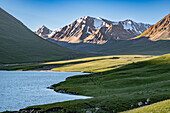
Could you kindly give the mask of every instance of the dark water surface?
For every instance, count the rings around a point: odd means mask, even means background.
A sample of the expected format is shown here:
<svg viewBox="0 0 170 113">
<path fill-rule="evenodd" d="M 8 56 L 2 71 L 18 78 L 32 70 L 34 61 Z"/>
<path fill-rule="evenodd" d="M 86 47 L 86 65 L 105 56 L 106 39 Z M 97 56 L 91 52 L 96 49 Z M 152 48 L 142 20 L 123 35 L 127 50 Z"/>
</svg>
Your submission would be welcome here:
<svg viewBox="0 0 170 113">
<path fill-rule="evenodd" d="M 77 72 L 50 72 L 30 71 L 0 71 L 0 112 L 8 110 L 12 110 L 12 111 L 27 107 L 28 106 L 35 105 L 46 104 L 51 103 L 64 101 L 78 99 L 85 99 L 90 97 L 82 96 L 72 95 L 57 93 L 55 91 L 45 88 L 53 84 L 55 84 L 65 80 L 67 77 L 75 75 L 81 75 L 85 73 Z"/>
</svg>

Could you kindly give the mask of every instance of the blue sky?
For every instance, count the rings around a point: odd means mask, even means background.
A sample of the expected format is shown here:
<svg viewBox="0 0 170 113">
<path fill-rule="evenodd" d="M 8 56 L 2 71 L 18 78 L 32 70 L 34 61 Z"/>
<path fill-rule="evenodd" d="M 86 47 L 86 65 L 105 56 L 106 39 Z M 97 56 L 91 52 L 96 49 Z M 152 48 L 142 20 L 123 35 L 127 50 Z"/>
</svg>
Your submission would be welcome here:
<svg viewBox="0 0 170 113">
<path fill-rule="evenodd" d="M 170 0 L 0 0 L 0 7 L 2 8 L 14 16 L 21 21 L 29 28 L 34 31 L 35 30 L 39 28 L 40 26 L 44 25 L 51 29 L 61 28 L 62 27 L 73 22 L 74 20 L 85 16 L 100 17 L 111 20 L 116 21 L 124 20 L 127 19 L 131 19 L 137 22 L 142 22 L 147 23 L 154 24 L 165 16 L 169 13 L 170 13 Z"/>
</svg>

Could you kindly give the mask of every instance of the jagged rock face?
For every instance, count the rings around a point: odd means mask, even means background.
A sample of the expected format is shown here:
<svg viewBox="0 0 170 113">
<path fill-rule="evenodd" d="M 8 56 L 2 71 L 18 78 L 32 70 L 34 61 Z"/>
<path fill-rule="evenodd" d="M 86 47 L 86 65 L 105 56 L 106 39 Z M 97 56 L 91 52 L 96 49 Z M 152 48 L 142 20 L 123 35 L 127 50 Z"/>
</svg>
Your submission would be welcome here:
<svg viewBox="0 0 170 113">
<path fill-rule="evenodd" d="M 43 25 L 44 26 L 42 26 L 36 31 L 35 32 L 35 33 L 43 38 L 48 38 L 49 36 L 52 32 L 53 31 L 47 28 L 47 27 Z"/>
<path fill-rule="evenodd" d="M 93 25 L 93 18 L 85 17 L 83 18 L 81 18 L 75 21 L 71 24 L 62 28 L 60 31 L 58 31 L 50 37 L 48 38 L 52 38 L 59 41 L 66 41 L 70 43 L 78 43 L 83 41 L 81 40 L 83 40 L 91 34 L 96 31 L 95 27 Z"/>
<path fill-rule="evenodd" d="M 169 40 L 170 38 L 170 14 L 169 14 L 166 16 L 154 25 L 152 26 L 138 37 L 136 38 L 144 37 L 148 37 L 150 41 L 151 39 L 152 41 L 163 40 Z"/>
<path fill-rule="evenodd" d="M 152 25 L 148 25 L 150 24 L 137 23 L 131 20 L 127 20 L 123 21 L 115 22 L 100 18 L 95 18 L 87 16 L 86 17 L 80 18 L 75 21 L 71 24 L 66 26 L 59 30 L 55 31 L 53 31 L 49 36 L 48 34 L 48 38 L 51 38 L 58 41 L 65 41 L 71 43 L 81 43 L 79 42 L 88 43 L 94 43 L 101 44 L 106 42 L 110 40 L 127 40 L 133 37 L 135 37 L 141 34 L 142 33 Z"/>
</svg>

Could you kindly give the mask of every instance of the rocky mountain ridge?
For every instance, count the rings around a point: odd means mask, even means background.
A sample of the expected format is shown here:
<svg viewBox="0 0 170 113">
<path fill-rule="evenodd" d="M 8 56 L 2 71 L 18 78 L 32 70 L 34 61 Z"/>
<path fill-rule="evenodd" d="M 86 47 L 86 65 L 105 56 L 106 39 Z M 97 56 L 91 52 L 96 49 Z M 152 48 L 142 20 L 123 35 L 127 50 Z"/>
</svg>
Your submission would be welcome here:
<svg viewBox="0 0 170 113">
<path fill-rule="evenodd" d="M 88 43 L 94 43 L 101 44 L 105 43 L 110 40 L 127 40 L 131 38 L 135 37 L 139 35 L 149 28 L 151 26 L 150 24 L 138 23 L 135 22 L 129 19 L 122 21 L 116 22 L 107 20 L 99 17 L 97 18 L 92 17 L 88 16 L 85 16 L 85 17 L 75 20 L 72 24 L 64 26 L 64 27 L 60 29 L 54 30 L 53 31 L 44 26 L 40 27 L 35 33 L 40 36 L 44 38 L 51 38 L 57 41 L 64 41 L 70 43 L 81 43 L 79 42 Z"/>
<path fill-rule="evenodd" d="M 150 40 L 154 41 L 163 40 L 170 40 L 170 14 L 169 14 L 166 16 L 154 25 L 152 26 L 139 36 L 135 38 L 146 37 Z"/>
</svg>

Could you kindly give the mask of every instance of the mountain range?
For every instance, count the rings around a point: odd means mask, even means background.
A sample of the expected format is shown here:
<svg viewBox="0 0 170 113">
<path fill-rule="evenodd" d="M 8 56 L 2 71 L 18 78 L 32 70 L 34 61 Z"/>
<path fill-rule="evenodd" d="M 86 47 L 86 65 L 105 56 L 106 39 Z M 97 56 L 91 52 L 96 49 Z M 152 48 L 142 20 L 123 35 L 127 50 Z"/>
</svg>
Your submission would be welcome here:
<svg viewBox="0 0 170 113">
<path fill-rule="evenodd" d="M 100 18 L 95 18 L 87 16 L 82 18 L 78 19 L 71 24 L 59 29 L 53 31 L 44 26 L 43 26 L 36 31 L 36 34 L 29 29 L 21 22 L 17 19 L 2 9 L 0 8 L 0 55 L 0 64 L 17 63 L 39 62 L 46 61 L 59 60 L 84 57 L 90 56 L 101 55 L 111 55 L 115 54 L 119 55 L 126 54 L 139 54 L 156 55 L 165 54 L 170 52 L 170 41 L 167 39 L 170 39 L 170 14 L 169 14 L 154 25 L 145 24 L 141 23 L 137 23 L 131 20 L 127 20 L 123 21 L 115 22 Z"/>
<path fill-rule="evenodd" d="M 168 39 L 170 38 L 169 33 L 170 33 L 169 28 L 170 27 L 169 16 L 170 14 L 169 14 L 166 16 L 157 23 L 149 28 L 140 35 L 136 37 L 132 38 L 122 39 L 123 40 L 117 39 L 109 40 L 103 44 L 93 43 L 70 43 L 66 41 L 58 41 L 54 38 L 45 38 L 48 40 L 52 42 L 67 48 L 78 51 L 87 52 L 100 53 L 108 55 L 115 54 L 119 55 L 124 54 L 134 55 L 135 54 L 152 55 L 156 55 L 165 54 L 170 52 L 170 42 Z M 119 31 L 115 29 L 115 33 L 117 31 Z M 161 35 L 157 36 L 159 35 L 157 34 L 163 34 Z M 154 36 L 156 38 L 151 38 Z M 125 32 L 120 32 L 120 33 L 124 33 Z M 126 32 L 127 33 L 131 32 L 129 31 L 130 32 Z M 88 36 L 89 37 L 92 35 Z M 97 36 L 96 39 L 98 38 Z M 152 40 L 155 39 L 157 40 Z"/>
<path fill-rule="evenodd" d="M 85 16 L 85 17 L 77 19 L 71 24 L 67 25 L 60 29 L 55 30 L 51 30 L 49 29 L 45 26 L 44 25 L 38 29 L 35 33 L 44 38 L 49 38 L 53 39 L 57 41 L 64 41 L 70 43 L 81 43 L 79 42 L 87 43 L 91 43 L 102 44 L 107 42 L 111 40 L 127 40 L 131 38 L 135 37 L 139 35 L 149 28 L 151 26 L 150 24 L 138 23 L 135 22 L 129 19 L 122 21 L 116 22 L 104 19 L 99 17 L 97 18 L 92 17 L 88 16 Z"/>
</svg>

